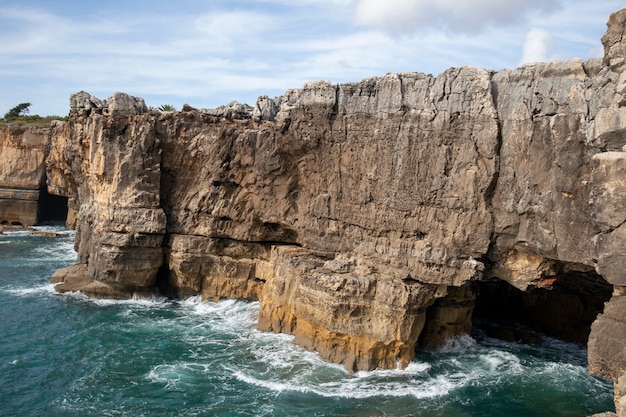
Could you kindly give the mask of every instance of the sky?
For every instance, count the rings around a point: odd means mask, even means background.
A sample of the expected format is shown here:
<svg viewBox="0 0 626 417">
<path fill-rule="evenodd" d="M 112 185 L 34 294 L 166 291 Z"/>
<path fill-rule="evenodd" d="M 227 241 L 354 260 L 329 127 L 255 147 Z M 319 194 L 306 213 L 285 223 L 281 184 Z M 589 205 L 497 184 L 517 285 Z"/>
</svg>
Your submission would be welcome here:
<svg viewBox="0 0 626 417">
<path fill-rule="evenodd" d="M 355 81 L 392 72 L 421 72 L 437 75 L 449 67 L 472 66 L 495 70 L 514 68 L 529 62 L 601 57 L 604 51 L 600 41 L 610 14 L 626 6 L 626 0 L 254 0 L 110 0 L 97 2 L 81 0 L 34 0 L 23 2 L 0 0 L 0 117 L 19 103 L 30 102 L 30 114 L 63 116 L 69 113 L 69 95 L 84 90 L 101 99 L 123 92 L 144 98 L 148 106 L 174 105 L 178 110 L 186 103 L 197 108 L 213 108 L 234 100 L 254 105 L 259 95 L 280 96 L 289 88 L 301 88 L 307 81 L 324 80 L 339 83 Z"/>
</svg>

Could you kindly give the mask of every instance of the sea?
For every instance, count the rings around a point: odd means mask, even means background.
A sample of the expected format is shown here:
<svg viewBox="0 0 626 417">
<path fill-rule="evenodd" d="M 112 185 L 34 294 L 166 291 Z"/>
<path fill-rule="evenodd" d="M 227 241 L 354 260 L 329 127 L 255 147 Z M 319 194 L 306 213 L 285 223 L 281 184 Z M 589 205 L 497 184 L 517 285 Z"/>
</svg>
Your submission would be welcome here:
<svg viewBox="0 0 626 417">
<path fill-rule="evenodd" d="M 333 416 L 504 416 L 508 417 L 585 416 L 614 409 L 611 383 L 588 374 L 585 347 L 545 337 L 540 345 L 525 345 L 490 339 L 478 333 L 453 340 L 439 352 L 420 352 L 406 369 L 351 373 L 293 344 L 291 336 L 256 331 L 259 303 L 228 299 L 218 302 L 203 302 L 197 297 L 180 300 L 161 298 L 121 301 L 91 300 L 80 294 L 57 294 L 49 281 L 53 271 L 76 262 L 72 231 L 55 224 L 38 227 L 34 231 L 57 233 L 57 237 L 36 235 L 27 230 L 0 233 L 0 416 Z"/>
</svg>

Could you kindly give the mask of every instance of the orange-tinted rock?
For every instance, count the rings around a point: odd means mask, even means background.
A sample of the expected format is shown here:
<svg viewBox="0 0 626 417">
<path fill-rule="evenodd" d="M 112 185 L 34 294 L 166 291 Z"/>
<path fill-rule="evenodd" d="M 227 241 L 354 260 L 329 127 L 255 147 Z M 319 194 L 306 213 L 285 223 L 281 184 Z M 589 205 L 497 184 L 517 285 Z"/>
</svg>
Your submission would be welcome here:
<svg viewBox="0 0 626 417">
<path fill-rule="evenodd" d="M 8 225 L 31 226 L 39 222 L 39 201 L 41 190 L 45 185 L 46 174 L 45 159 L 50 140 L 50 129 L 37 127 L 10 126 L 0 128 L 0 224 Z"/>
</svg>

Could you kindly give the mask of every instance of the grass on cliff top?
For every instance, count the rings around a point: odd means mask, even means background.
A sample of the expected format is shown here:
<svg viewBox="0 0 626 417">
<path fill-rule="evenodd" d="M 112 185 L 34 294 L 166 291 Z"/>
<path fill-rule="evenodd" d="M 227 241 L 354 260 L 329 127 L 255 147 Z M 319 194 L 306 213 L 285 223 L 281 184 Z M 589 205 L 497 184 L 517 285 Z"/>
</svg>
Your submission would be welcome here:
<svg viewBox="0 0 626 417">
<path fill-rule="evenodd" d="M 0 126 L 30 126 L 45 127 L 49 126 L 51 122 L 55 120 L 64 121 L 68 121 L 68 116 L 55 116 L 57 115 L 43 117 L 38 115 L 27 115 L 25 116 L 21 116 L 10 120 L 6 120 L 3 118 L 0 119 Z"/>
</svg>

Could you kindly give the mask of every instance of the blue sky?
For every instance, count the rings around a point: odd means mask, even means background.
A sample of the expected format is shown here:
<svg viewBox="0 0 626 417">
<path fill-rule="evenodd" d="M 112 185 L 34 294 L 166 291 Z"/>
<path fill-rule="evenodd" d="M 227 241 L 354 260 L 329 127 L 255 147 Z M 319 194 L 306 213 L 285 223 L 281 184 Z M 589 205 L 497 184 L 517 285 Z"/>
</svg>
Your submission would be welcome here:
<svg viewBox="0 0 626 417">
<path fill-rule="evenodd" d="M 307 81 L 328 80 L 334 83 L 355 81 L 392 72 L 423 72 L 437 75 L 449 67 L 467 65 L 497 70 L 516 67 L 526 62 L 602 56 L 601 38 L 610 14 L 626 6 L 626 1 L 554 0 L 199 0 L 108 0 L 103 2 L 46 0 L 20 2 L 0 0 L 0 116 L 19 103 L 31 102 L 31 115 L 68 114 L 70 94 L 83 90 L 104 99 L 119 91 L 142 97 L 150 107 L 169 103 L 180 109 L 184 103 L 200 108 L 212 108 L 235 100 L 253 105 L 259 95 L 280 96 L 289 88 L 300 88 Z"/>
</svg>

